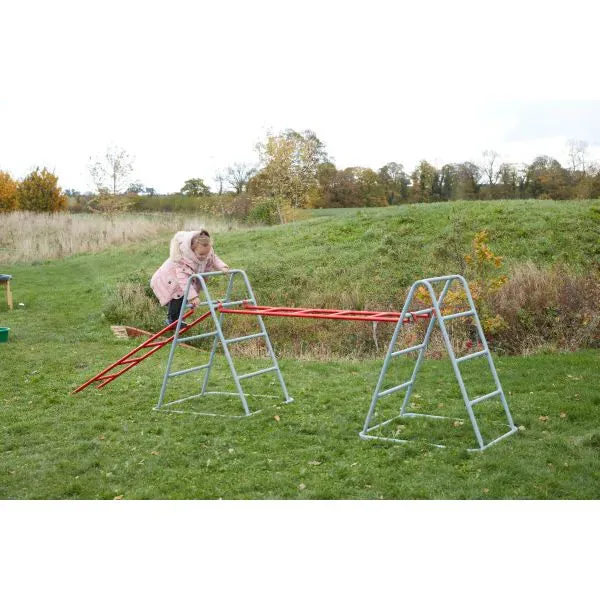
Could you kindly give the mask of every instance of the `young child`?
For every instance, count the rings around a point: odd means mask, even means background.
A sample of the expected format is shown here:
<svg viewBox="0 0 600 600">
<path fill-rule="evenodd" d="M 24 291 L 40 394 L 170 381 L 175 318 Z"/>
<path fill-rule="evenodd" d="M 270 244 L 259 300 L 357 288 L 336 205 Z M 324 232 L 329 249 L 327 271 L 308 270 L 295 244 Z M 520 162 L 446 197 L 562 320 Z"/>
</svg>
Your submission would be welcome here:
<svg viewBox="0 0 600 600">
<path fill-rule="evenodd" d="M 178 319 L 188 278 L 193 274 L 220 270 L 226 273 L 230 268 L 214 252 L 208 231 L 202 229 L 198 231 L 178 231 L 171 240 L 169 257 L 153 275 L 150 284 L 161 305 L 168 305 L 167 325 Z M 198 281 L 194 280 L 189 291 L 188 300 L 195 308 L 199 303 L 198 293 L 201 287 Z"/>
</svg>

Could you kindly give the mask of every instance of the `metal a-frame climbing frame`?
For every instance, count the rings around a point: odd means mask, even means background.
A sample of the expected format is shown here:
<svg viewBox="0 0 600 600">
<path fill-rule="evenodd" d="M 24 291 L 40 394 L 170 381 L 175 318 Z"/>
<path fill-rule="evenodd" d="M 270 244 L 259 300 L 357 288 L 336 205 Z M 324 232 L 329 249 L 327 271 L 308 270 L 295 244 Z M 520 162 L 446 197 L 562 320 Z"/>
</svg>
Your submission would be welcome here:
<svg viewBox="0 0 600 600">
<path fill-rule="evenodd" d="M 235 306 L 256 306 L 256 300 L 246 273 L 241 270 L 233 269 L 225 273 L 221 271 L 195 274 L 188 279 L 179 316 L 172 341 L 159 399 L 154 410 L 168 410 L 172 412 L 192 412 L 196 414 L 214 416 L 249 416 L 261 411 L 252 412 L 249 407 L 246 395 L 242 387 L 242 381 L 252 377 L 273 372 L 276 373 L 282 390 L 285 404 L 293 401 L 288 392 L 268 334 L 261 316 L 257 315 L 260 332 L 228 339 L 224 336 L 222 327 L 224 315 L 220 310 Z M 214 324 L 214 330 L 210 332 L 183 338 L 179 337 L 180 332 L 187 330 L 182 328 L 190 288 L 194 280 L 200 283 L 205 300 L 200 302 L 199 306 L 207 306 Z M 229 350 L 231 344 L 257 338 L 263 338 L 273 365 L 270 367 L 239 375 Z M 244 415 L 218 415 L 212 413 L 193 411 L 178 411 L 168 407 L 210 394 L 223 395 L 238 395 L 244 411 Z M 213 343 L 208 363 L 178 371 L 171 371 L 175 351 L 178 344 L 213 337 Z M 236 387 L 237 392 L 206 391 L 218 344 L 222 346 L 226 358 Z M 164 403 L 169 381 L 173 378 L 201 370 L 205 371 L 200 393 Z M 216 300 L 212 298 L 207 286 L 206 277 L 229 276 L 224 298 Z M 231 300 L 234 278 L 239 275 L 244 282 L 246 294 L 242 300 Z"/>
<path fill-rule="evenodd" d="M 408 294 L 385 358 L 360 437 L 364 439 L 371 439 L 405 443 L 410 440 L 379 436 L 371 433 L 398 419 L 414 417 L 447 418 L 442 416 L 407 412 L 407 408 L 414 384 L 422 364 L 435 324 L 439 325 L 445 347 L 447 351 L 479 446 L 468 450 L 481 451 L 518 431 L 512 418 L 473 300 L 469 287 L 464 277 L 457 275 L 420 279 L 413 284 Z M 417 290 L 421 286 L 425 287 L 431 297 L 433 312 L 422 343 L 410 347 L 397 350 L 396 346 L 398 338 L 404 324 L 406 315 Z M 483 401 L 497 397 L 501 400 L 508 424 L 509 431 L 486 443 L 483 439 L 477 420 L 473 411 L 473 406 Z M 463 361 L 485 356 L 496 387 L 492 392 L 470 400 L 459 366 Z M 446 325 L 447 320 L 465 317 L 472 317 L 483 349 L 457 358 L 453 349 Z M 392 359 L 417 351 L 418 355 L 410 380 L 382 391 L 384 379 Z M 377 424 L 371 424 L 378 401 L 383 397 L 405 389 L 404 397 L 399 415 Z M 469 307 L 467 311 L 443 315 L 444 302 L 447 292 L 455 281 L 462 285 Z M 443 282 L 444 286 L 438 298 L 433 286 Z"/>
<path fill-rule="evenodd" d="M 439 326 L 479 447 L 470 450 L 483 450 L 517 431 L 511 416 L 504 393 L 495 368 L 467 282 L 460 274 L 417 280 L 411 287 L 401 313 L 388 312 L 258 306 L 246 273 L 240 270 L 231 270 L 226 274 L 219 272 L 204 273 L 192 275 L 187 284 L 178 321 L 155 334 L 139 346 L 77 388 L 73 393 L 77 393 L 93 383 L 99 382 L 100 389 L 167 344 L 172 344 L 156 410 L 183 412 L 215 416 L 248 416 L 252 414 L 241 382 L 248 378 L 272 372 L 277 374 L 285 403 L 294 401 L 289 395 L 262 318 L 268 316 L 383 322 L 395 322 L 396 326 L 389 346 L 360 436 L 361 438 L 395 442 L 409 441 L 372 433 L 398 419 L 412 417 L 427 417 L 441 419 L 449 417 L 406 412 L 414 384 L 422 364 L 435 324 Z M 229 350 L 229 344 L 263 337 L 273 366 L 239 376 Z M 497 397 L 501 400 L 509 430 L 498 437 L 485 443 L 472 407 L 479 403 Z M 178 410 L 170 407 L 208 394 L 225 394 L 239 397 L 244 411 L 244 415 L 215 415 L 214 413 Z M 486 357 L 496 390 L 470 400 L 459 366 L 463 362 L 478 357 Z M 463 317 L 472 317 L 483 350 L 459 357 L 455 355 L 445 323 L 449 320 Z M 178 371 L 172 371 L 174 353 L 179 344 L 212 337 L 213 343 L 208 363 Z M 218 344 L 222 346 L 236 386 L 236 392 L 206 391 Z M 201 370 L 205 371 L 200 393 L 168 402 L 164 401 L 169 381 L 173 378 Z M 244 336 L 226 339 L 223 333 L 222 322 L 225 314 L 243 314 L 256 316 L 261 331 Z M 413 352 L 419 353 L 409 380 L 388 389 L 382 389 L 385 377 L 392 360 Z M 401 390 L 406 390 L 399 415 L 380 423 L 372 424 L 378 400 Z M 397 340 L 404 324 L 413 323 L 418 319 L 430 319 L 423 341 L 418 345 L 396 350 Z M 445 295 L 456 281 L 462 287 L 470 310 L 443 315 Z M 190 287 L 195 279 L 200 283 L 205 300 L 199 303 L 199 307 L 208 307 L 207 311 L 186 325 L 182 320 L 194 313 L 186 308 Z M 212 299 L 206 283 L 206 277 L 229 276 L 224 298 Z M 432 306 L 426 310 L 408 311 L 416 292 L 422 286 L 429 292 Z M 180 335 L 211 316 L 215 330 L 182 339 Z M 241 277 L 245 286 L 245 298 L 238 300 L 231 299 L 235 276 Z M 443 283 L 443 288 L 438 298 L 433 286 Z M 174 329 L 175 333 L 166 340 L 159 337 Z"/>
</svg>

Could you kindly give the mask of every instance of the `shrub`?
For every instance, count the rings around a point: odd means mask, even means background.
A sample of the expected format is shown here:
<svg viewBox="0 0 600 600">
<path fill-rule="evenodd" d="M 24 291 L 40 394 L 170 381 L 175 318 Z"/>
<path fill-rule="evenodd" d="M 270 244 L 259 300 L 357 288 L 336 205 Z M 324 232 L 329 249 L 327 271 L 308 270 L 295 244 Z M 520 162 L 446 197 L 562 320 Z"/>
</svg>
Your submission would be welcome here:
<svg viewBox="0 0 600 600">
<path fill-rule="evenodd" d="M 58 185 L 58 178 L 54 174 L 49 172 L 46 168 L 42 169 L 36 168 L 18 184 L 18 197 L 19 205 L 22 210 L 27 210 L 37 212 L 56 212 L 66 210 L 67 206 L 67 199 Z"/>
<path fill-rule="evenodd" d="M 160 306 L 149 285 L 149 277 L 134 275 L 123 281 L 117 283 L 114 289 L 110 289 L 109 298 L 104 309 L 104 315 L 108 322 L 115 324 L 135 326 L 151 331 L 161 329 L 164 325 L 165 312 Z"/>
<path fill-rule="evenodd" d="M 257 202 L 249 212 L 246 220 L 250 223 L 255 223 L 267 225 L 273 225 L 279 223 L 280 221 L 275 201 L 270 199 L 264 199 L 264 200 Z"/>
<path fill-rule="evenodd" d="M 18 205 L 17 188 L 17 183 L 12 179 L 8 173 L 0 171 L 0 212 L 9 212 L 17 209 Z"/>
</svg>

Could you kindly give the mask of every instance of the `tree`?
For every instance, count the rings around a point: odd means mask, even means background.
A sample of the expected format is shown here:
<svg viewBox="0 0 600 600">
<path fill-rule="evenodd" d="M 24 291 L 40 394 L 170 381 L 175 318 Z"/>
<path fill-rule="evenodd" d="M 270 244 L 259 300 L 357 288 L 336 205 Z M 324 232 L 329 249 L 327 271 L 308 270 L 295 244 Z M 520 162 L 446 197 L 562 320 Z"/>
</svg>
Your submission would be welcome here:
<svg viewBox="0 0 600 600">
<path fill-rule="evenodd" d="M 454 199 L 456 197 L 457 179 L 457 166 L 454 164 L 445 164 L 440 171 L 440 191 L 441 199 L 447 201 Z"/>
<path fill-rule="evenodd" d="M 570 164 L 570 169 L 573 174 L 580 169 L 585 176 L 586 170 L 586 153 L 588 145 L 587 141 L 571 139 L 567 143 L 569 160 Z"/>
<path fill-rule="evenodd" d="M 280 220 L 284 223 L 283 208 L 286 204 L 293 208 L 301 208 L 308 204 L 311 190 L 318 186 L 318 166 L 327 160 L 327 156 L 324 145 L 313 132 L 308 130 L 300 133 L 289 129 L 275 135 L 269 135 L 266 141 L 258 144 L 256 148 L 260 157 L 261 168 L 251 179 L 248 183 L 248 188 L 251 193 L 272 198 L 276 203 Z"/>
<path fill-rule="evenodd" d="M 488 185 L 493 188 L 496 184 L 500 176 L 500 171 L 497 159 L 499 158 L 499 154 L 493 150 L 485 150 L 482 154 L 481 173 L 485 178 Z"/>
<path fill-rule="evenodd" d="M 479 166 L 469 161 L 465 161 L 456 165 L 456 185 L 454 198 L 469 200 L 476 199 L 480 190 L 479 182 L 481 178 L 481 171 Z"/>
<path fill-rule="evenodd" d="M 199 178 L 194 178 L 186 181 L 180 191 L 184 195 L 197 197 L 200 196 L 208 196 L 211 194 L 209 186 L 204 183 L 203 179 Z"/>
<path fill-rule="evenodd" d="M 358 167 L 352 167 L 351 172 L 357 189 L 360 205 L 365 206 L 384 206 L 388 205 L 385 190 L 376 172 L 370 168 Z"/>
<path fill-rule="evenodd" d="M 124 150 L 115 146 L 116 147 L 108 147 L 103 158 L 94 162 L 89 164 L 88 168 L 94 182 L 99 193 L 116 195 L 121 194 L 126 190 L 129 184 L 129 178 L 133 170 L 133 158 Z"/>
<path fill-rule="evenodd" d="M 18 184 L 18 201 L 21 209 L 38 212 L 57 212 L 67 209 L 67 199 L 58 185 L 58 177 L 44 168 L 40 171 L 37 167 Z"/>
<path fill-rule="evenodd" d="M 225 179 L 229 185 L 233 188 L 236 195 L 238 195 L 242 193 L 246 187 L 249 180 L 256 171 L 254 167 L 245 163 L 235 163 L 228 167 L 225 175 Z"/>
<path fill-rule="evenodd" d="M 569 198 L 569 186 L 568 173 L 555 158 L 545 156 L 538 156 L 527 169 L 526 178 L 526 191 L 534 198 L 554 199 L 555 200 Z"/>
<path fill-rule="evenodd" d="M 388 204 L 396 204 L 399 202 L 408 200 L 408 189 L 410 178 L 406 173 L 402 164 L 391 162 L 380 168 L 378 173 L 379 179 L 385 191 Z"/>
<path fill-rule="evenodd" d="M 499 197 L 507 199 L 519 198 L 519 174 L 516 166 L 508 163 L 502 163 L 499 168 L 499 180 L 498 185 Z"/>
<path fill-rule="evenodd" d="M 413 172 L 411 178 L 413 183 L 412 192 L 414 199 L 418 202 L 430 202 L 439 199 L 440 191 L 440 179 L 439 174 L 436 168 L 425 160 L 421 160 Z"/>
<path fill-rule="evenodd" d="M 343 170 L 337 170 L 333 164 L 328 162 L 320 166 L 319 171 L 319 180 L 325 183 L 323 190 L 323 198 L 326 207 L 354 207 L 363 205 L 363 201 L 355 174 L 354 168 L 347 168 Z"/>
<path fill-rule="evenodd" d="M 156 193 L 156 192 L 155 188 L 151 187 L 146 187 L 145 189 L 145 193 L 150 196 L 154 196 Z"/>
<path fill-rule="evenodd" d="M 17 182 L 15 182 L 7 172 L 0 171 L 0 212 L 7 212 L 15 210 L 18 208 L 18 187 Z"/>
<path fill-rule="evenodd" d="M 139 181 L 137 181 L 130 184 L 126 191 L 127 194 L 130 194 L 137 195 L 141 193 L 144 193 L 145 189 L 144 185 Z"/>
<path fill-rule="evenodd" d="M 218 185 L 218 189 L 217 193 L 220 197 L 223 193 L 223 189 L 225 180 L 225 176 L 223 172 L 221 170 L 217 170 L 214 176 L 214 180 L 217 184 Z"/>
</svg>

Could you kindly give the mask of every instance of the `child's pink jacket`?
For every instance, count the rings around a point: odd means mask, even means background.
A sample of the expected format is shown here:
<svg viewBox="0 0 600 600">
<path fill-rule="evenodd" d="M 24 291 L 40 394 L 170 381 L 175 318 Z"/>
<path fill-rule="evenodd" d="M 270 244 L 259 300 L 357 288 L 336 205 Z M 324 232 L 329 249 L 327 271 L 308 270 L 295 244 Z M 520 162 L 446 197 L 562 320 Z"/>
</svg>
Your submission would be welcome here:
<svg viewBox="0 0 600 600">
<path fill-rule="evenodd" d="M 214 252 L 212 248 L 206 257 L 200 258 L 191 250 L 191 240 L 198 231 L 181 231 L 176 233 L 171 241 L 170 250 L 170 256 L 152 276 L 150 284 L 161 305 L 166 305 L 169 301 L 183 296 L 188 279 L 193 274 L 221 270 L 227 266 Z M 192 299 L 197 296 L 201 286 L 198 281 L 194 280 L 190 289 L 188 299 Z"/>
</svg>

